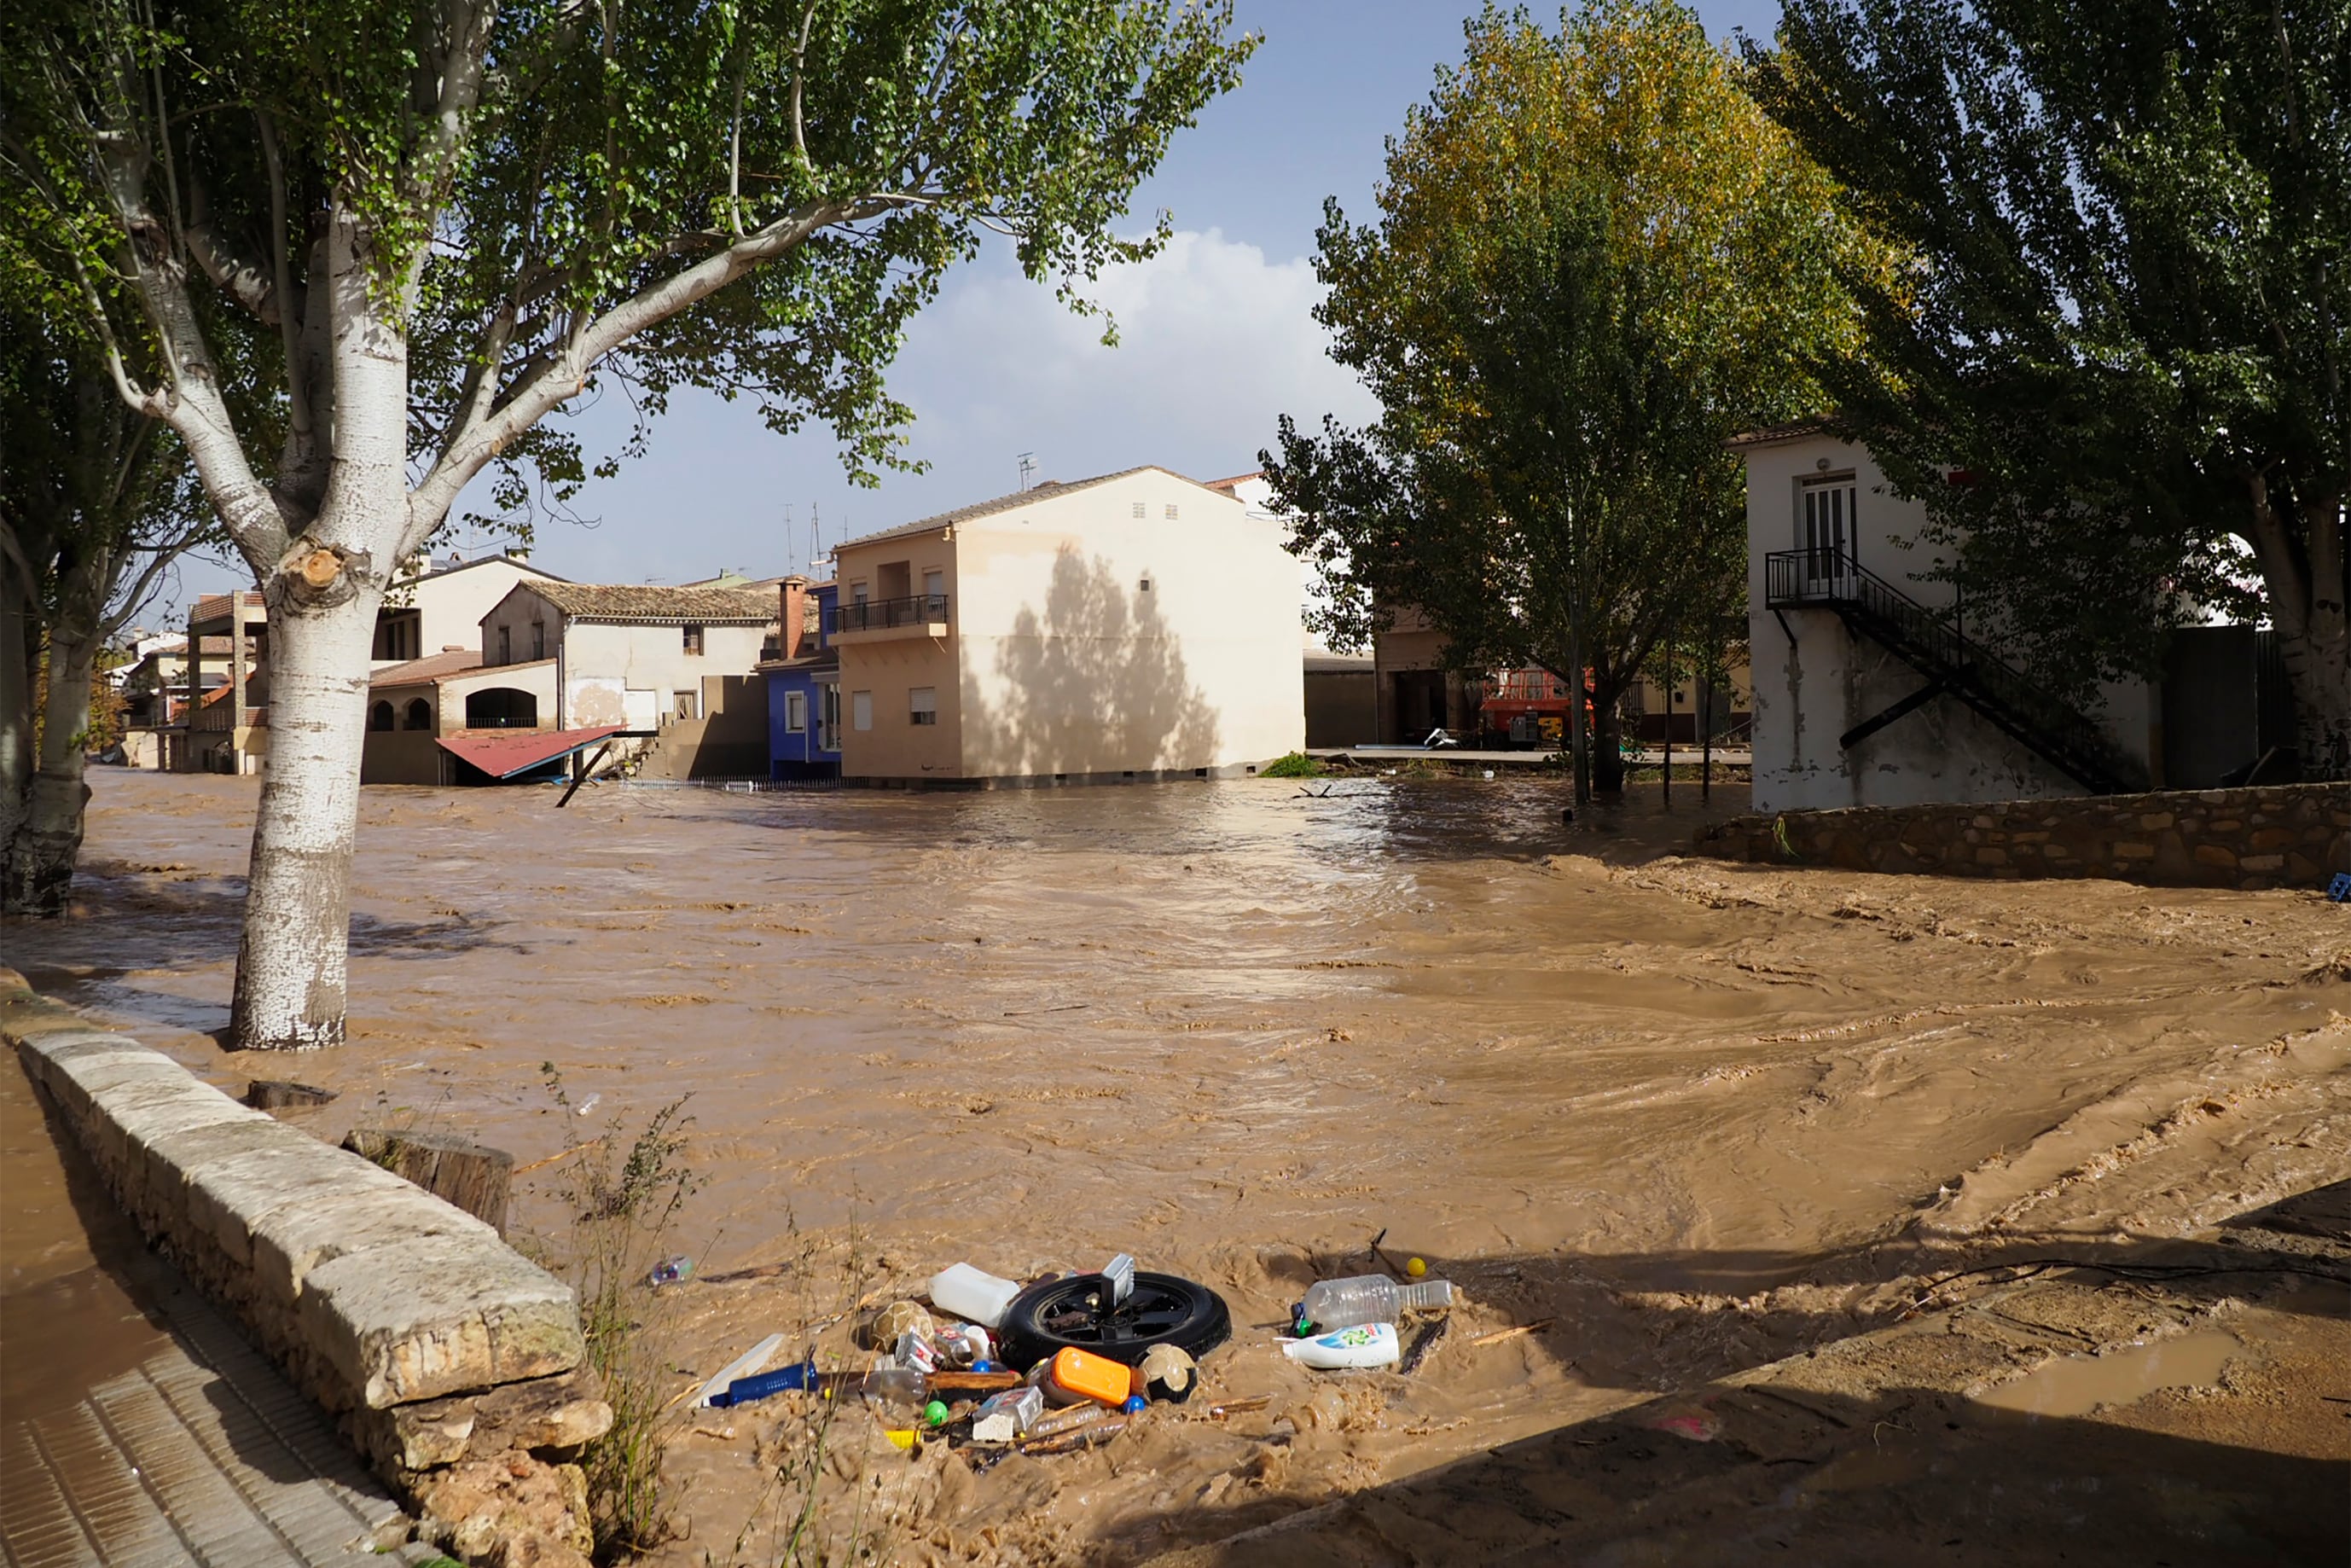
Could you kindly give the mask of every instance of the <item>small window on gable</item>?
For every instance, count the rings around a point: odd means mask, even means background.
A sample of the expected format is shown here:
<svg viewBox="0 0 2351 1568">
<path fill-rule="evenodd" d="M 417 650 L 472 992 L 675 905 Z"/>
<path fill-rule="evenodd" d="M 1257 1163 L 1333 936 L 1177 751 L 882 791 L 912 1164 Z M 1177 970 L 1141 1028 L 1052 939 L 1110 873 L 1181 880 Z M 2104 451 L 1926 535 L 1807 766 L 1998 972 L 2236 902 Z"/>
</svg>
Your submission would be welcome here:
<svg viewBox="0 0 2351 1568">
<path fill-rule="evenodd" d="M 704 627 L 700 625 L 687 625 L 683 628 L 683 652 L 690 655 L 701 655 L 704 652 Z"/>
<path fill-rule="evenodd" d="M 537 660 L 546 658 L 545 640 L 546 631 L 544 622 L 533 622 L 532 626 L 532 659 Z"/>
<path fill-rule="evenodd" d="M 1134 501 L 1132 507 L 1132 517 L 1138 520 L 1145 518 L 1147 510 L 1145 502 L 1140 501 Z"/>
<path fill-rule="evenodd" d="M 1171 502 L 1165 507 L 1165 517 L 1166 520 L 1176 520 L 1178 517 L 1178 507 Z"/>
<path fill-rule="evenodd" d="M 498 628 L 497 636 L 498 664 L 502 665 L 512 662 L 511 652 L 511 628 L 503 625 Z"/>
</svg>

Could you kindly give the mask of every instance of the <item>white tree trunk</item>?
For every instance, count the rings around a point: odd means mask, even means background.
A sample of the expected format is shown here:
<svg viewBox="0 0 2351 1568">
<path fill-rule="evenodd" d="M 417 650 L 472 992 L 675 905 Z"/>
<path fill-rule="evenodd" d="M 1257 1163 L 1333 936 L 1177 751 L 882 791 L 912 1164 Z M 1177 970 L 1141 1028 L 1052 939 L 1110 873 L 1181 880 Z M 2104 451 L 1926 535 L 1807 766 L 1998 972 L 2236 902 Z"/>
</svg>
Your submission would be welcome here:
<svg viewBox="0 0 2351 1568">
<path fill-rule="evenodd" d="M 53 631 L 48 646 L 47 682 L 37 763 L 15 833 L 5 845 L 5 885 L 0 885 L 0 912 L 50 917 L 63 915 L 83 833 L 84 810 L 89 792 L 85 778 L 84 745 L 89 723 L 96 648 L 91 637 Z"/>
<path fill-rule="evenodd" d="M 356 840 L 359 779 L 372 637 L 382 589 L 380 582 L 329 607 L 298 605 L 287 594 L 271 595 L 267 760 L 255 828 L 233 1012 L 235 1043 L 246 1049 L 308 1049 L 339 1045 L 344 1038 L 349 922 L 349 877 Z"/>
</svg>

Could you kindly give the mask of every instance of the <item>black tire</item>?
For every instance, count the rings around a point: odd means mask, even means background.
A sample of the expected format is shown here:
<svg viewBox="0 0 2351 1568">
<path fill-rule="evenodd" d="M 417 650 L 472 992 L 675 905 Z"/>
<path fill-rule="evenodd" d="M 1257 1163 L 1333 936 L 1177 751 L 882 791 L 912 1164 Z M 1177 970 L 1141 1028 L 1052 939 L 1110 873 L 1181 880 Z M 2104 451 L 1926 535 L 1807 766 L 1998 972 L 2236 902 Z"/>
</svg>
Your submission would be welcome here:
<svg viewBox="0 0 2351 1568">
<path fill-rule="evenodd" d="M 1230 1337 L 1230 1313 L 1223 1299 L 1205 1286 L 1175 1276 L 1137 1271 L 1131 1297 L 1114 1309 L 1107 1308 L 1107 1285 L 1102 1274 L 1079 1275 L 1039 1282 L 1022 1291 L 1007 1307 L 998 1339 L 1004 1364 L 1023 1373 L 1065 1347 L 1083 1350 L 1130 1365 L 1137 1364 L 1155 1344 L 1171 1344 L 1198 1359 Z"/>
</svg>

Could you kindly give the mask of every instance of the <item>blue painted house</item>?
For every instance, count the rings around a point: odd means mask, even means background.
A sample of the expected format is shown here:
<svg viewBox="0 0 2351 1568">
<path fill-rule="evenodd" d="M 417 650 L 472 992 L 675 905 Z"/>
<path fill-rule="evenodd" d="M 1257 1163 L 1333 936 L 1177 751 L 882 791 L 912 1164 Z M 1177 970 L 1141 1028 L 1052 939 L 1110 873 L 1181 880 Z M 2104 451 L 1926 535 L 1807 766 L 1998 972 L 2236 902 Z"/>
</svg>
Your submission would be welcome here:
<svg viewBox="0 0 2351 1568">
<path fill-rule="evenodd" d="M 768 693 L 770 777 L 776 779 L 838 778 L 841 770 L 840 652 L 829 643 L 824 628 L 839 596 L 837 582 L 814 583 L 797 574 L 781 580 L 780 657 L 759 664 Z"/>
</svg>

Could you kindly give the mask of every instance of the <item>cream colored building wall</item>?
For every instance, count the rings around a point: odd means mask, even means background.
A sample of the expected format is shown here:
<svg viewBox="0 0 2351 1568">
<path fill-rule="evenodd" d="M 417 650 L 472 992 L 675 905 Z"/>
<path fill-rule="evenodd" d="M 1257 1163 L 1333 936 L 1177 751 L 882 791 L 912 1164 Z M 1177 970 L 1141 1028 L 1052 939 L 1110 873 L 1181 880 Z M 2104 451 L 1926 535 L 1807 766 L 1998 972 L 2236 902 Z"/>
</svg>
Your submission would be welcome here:
<svg viewBox="0 0 2351 1568">
<path fill-rule="evenodd" d="M 429 656 L 452 646 L 472 649 L 481 647 L 482 620 L 518 582 L 547 580 L 548 575 L 524 563 L 509 559 L 499 559 L 396 585 L 386 595 L 387 608 L 413 607 L 419 613 L 419 657 Z M 517 658 L 528 656 L 525 644 L 516 647 Z"/>
<path fill-rule="evenodd" d="M 900 779 L 966 778 L 961 759 L 963 733 L 957 657 L 952 642 L 909 634 L 901 638 L 846 645 L 841 648 L 841 690 L 842 757 L 845 776 Z M 920 727 L 911 721 L 911 692 L 925 686 L 935 691 L 937 721 Z M 860 732 L 855 726 L 856 695 L 861 691 L 872 695 L 872 728 Z M 956 603 L 952 587 L 949 604 Z"/>
<path fill-rule="evenodd" d="M 952 575 L 963 774 L 978 779 L 1246 768 L 1303 747 L 1301 565 L 1284 549 L 1279 521 L 1250 517 L 1243 505 L 1166 473 L 1152 471 L 957 525 Z"/>
<path fill-rule="evenodd" d="M 559 652 L 561 685 L 561 728 L 612 724 L 637 727 L 662 722 L 674 712 L 675 693 L 690 691 L 699 695 L 705 675 L 749 674 L 758 664 L 768 631 L 761 625 L 709 625 L 705 628 L 703 653 L 684 653 L 683 628 L 677 625 L 621 624 L 573 622 L 565 626 Z"/>
</svg>

